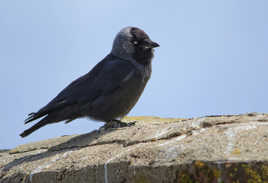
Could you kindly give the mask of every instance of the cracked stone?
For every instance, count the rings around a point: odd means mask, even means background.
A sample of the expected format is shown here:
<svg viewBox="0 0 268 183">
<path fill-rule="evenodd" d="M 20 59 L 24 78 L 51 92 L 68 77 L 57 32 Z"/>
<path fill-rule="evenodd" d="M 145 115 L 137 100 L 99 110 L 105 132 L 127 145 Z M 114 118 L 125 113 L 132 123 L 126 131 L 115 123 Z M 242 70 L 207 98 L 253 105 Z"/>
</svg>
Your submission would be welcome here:
<svg viewBox="0 0 268 183">
<path fill-rule="evenodd" d="M 149 117 L 131 117 L 122 119 L 126 122 L 137 121 L 135 125 L 129 127 L 104 130 L 96 130 L 87 134 L 66 136 L 28 144 L 22 145 L 10 150 L 0 151 L 0 183 L 15 182 L 60 182 L 64 183 L 71 182 L 154 182 L 206 182 L 226 181 L 241 182 L 246 180 L 268 182 L 268 143 L 267 139 L 268 123 L 268 114 L 251 113 L 239 115 L 224 115 L 185 119 Z"/>
</svg>

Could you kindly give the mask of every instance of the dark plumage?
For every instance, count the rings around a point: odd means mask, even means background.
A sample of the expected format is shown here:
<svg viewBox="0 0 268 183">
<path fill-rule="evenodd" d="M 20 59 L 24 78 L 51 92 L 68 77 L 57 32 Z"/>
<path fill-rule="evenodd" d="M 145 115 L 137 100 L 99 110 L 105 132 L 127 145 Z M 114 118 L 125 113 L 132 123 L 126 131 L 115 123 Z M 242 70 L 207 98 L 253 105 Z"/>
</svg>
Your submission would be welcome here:
<svg viewBox="0 0 268 183">
<path fill-rule="evenodd" d="M 151 61 L 153 57 L 153 48 L 159 46 L 157 43 L 153 42 L 143 30 L 133 27 L 126 27 L 118 33 L 114 41 L 112 51 L 88 73 L 74 81 L 59 93 L 52 101 L 35 113 L 30 113 L 28 118 L 25 121 L 26 124 L 39 118 L 44 117 L 37 123 L 19 135 L 23 138 L 36 130 L 48 124 L 63 121 L 69 122 L 77 118 L 84 117 L 89 117 L 92 119 L 107 122 L 123 117 L 131 110 L 138 100 L 143 91 L 146 84 L 151 74 Z"/>
</svg>

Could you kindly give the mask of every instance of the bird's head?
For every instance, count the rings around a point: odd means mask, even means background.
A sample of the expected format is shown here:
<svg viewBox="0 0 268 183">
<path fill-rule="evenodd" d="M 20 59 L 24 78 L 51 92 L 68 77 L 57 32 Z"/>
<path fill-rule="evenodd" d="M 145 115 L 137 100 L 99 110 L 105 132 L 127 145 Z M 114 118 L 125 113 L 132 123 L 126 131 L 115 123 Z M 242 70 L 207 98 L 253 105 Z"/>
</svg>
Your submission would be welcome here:
<svg viewBox="0 0 268 183">
<path fill-rule="evenodd" d="M 116 36 L 113 43 L 112 54 L 120 58 L 127 60 L 134 60 L 139 63 L 145 65 L 151 62 L 151 60 L 153 57 L 153 52 L 155 47 L 159 47 L 158 43 L 152 41 L 146 33 L 142 30 L 136 27 L 126 27 L 121 30 Z"/>
</svg>

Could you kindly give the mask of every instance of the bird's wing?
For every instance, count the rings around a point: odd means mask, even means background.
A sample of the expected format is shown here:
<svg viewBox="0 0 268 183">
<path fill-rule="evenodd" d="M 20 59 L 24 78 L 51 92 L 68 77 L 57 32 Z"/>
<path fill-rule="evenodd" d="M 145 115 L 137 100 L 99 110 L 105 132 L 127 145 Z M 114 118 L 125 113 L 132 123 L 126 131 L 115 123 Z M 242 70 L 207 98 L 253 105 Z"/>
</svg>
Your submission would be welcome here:
<svg viewBox="0 0 268 183">
<path fill-rule="evenodd" d="M 102 61 L 95 66 L 90 72 L 74 81 L 70 84 L 57 95 L 52 101 L 42 108 L 36 113 L 31 113 L 29 117 L 24 121 L 27 123 L 48 114 L 48 113 L 56 111 L 68 106 L 79 103 L 91 103 L 97 98 L 104 95 L 110 94 L 125 83 L 134 73 L 134 66 L 125 60 L 121 60 L 115 57 L 108 56 Z"/>
</svg>

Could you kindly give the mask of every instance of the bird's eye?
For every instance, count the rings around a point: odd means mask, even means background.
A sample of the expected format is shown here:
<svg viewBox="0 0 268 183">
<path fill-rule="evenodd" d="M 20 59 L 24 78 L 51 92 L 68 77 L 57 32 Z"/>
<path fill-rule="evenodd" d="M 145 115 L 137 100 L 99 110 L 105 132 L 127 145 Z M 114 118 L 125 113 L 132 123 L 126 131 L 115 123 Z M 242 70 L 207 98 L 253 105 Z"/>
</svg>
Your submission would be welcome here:
<svg viewBox="0 0 268 183">
<path fill-rule="evenodd" d="M 139 43 L 139 42 L 135 40 L 131 42 L 135 45 L 138 45 Z"/>
</svg>

